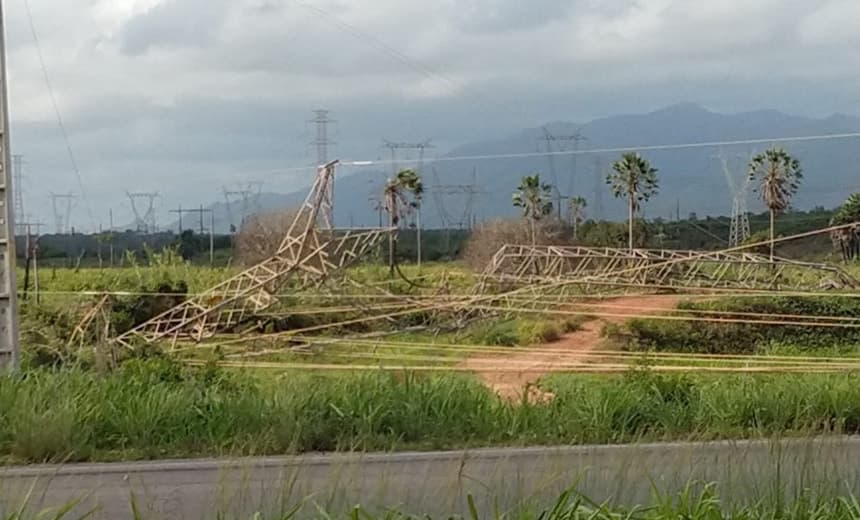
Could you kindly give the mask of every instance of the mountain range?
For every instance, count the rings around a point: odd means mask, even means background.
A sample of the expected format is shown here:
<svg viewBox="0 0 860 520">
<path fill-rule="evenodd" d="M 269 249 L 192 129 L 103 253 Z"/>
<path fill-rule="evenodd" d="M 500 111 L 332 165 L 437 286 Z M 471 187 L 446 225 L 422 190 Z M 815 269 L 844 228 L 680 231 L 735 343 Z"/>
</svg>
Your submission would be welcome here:
<svg viewBox="0 0 860 520">
<path fill-rule="evenodd" d="M 773 145 L 784 147 L 801 162 L 805 178 L 792 204 L 799 209 L 840 204 L 849 193 L 860 189 L 860 137 L 813 140 L 792 140 L 798 137 L 860 133 L 860 117 L 837 114 L 824 118 L 809 118 L 767 110 L 722 115 L 695 104 L 683 103 L 645 114 L 612 116 L 584 123 L 552 122 L 540 127 L 519 130 L 502 139 L 466 144 L 423 162 L 422 171 L 426 192 L 422 214 L 424 228 L 465 226 L 468 221 L 517 215 L 510 198 L 523 175 L 540 172 L 543 181 L 558 186 L 555 196 L 583 196 L 587 201 L 586 217 L 601 219 L 622 219 L 625 215 L 623 202 L 613 199 L 604 178 L 624 148 L 637 149 L 659 170 L 660 193 L 642 208 L 646 218 L 671 218 L 695 213 L 699 216 L 729 214 L 733 203 L 726 172 L 737 186 L 742 185 L 750 155 Z M 390 164 L 353 170 L 342 168 L 335 184 L 335 218 L 337 225 L 375 226 L 380 218 L 369 199 L 380 194 L 385 179 L 393 174 Z M 260 196 L 258 210 L 267 211 L 296 206 L 305 198 L 307 188 L 287 194 L 265 193 Z M 213 204 L 217 217 L 216 227 L 229 228 L 226 203 Z M 756 144 L 714 145 L 671 148 L 676 145 L 758 140 Z M 757 212 L 762 207 L 754 192 L 748 193 L 749 209 Z M 555 155 L 540 154 L 550 149 Z M 580 153 L 568 153 L 576 148 Z"/>
</svg>

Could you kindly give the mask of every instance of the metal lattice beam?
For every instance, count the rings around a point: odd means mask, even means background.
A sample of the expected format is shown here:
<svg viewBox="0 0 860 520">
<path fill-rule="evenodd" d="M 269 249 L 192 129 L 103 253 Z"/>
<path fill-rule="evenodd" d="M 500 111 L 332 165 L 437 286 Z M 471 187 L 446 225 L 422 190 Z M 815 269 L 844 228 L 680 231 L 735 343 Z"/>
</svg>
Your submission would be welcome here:
<svg viewBox="0 0 860 520">
<path fill-rule="evenodd" d="M 779 290 L 803 290 L 853 288 L 860 287 L 860 283 L 841 269 L 830 264 L 802 262 L 779 258 L 771 262 L 767 256 L 749 252 L 719 252 L 602 248 L 551 246 L 505 245 L 495 254 L 482 275 L 478 288 L 479 292 L 487 292 L 493 284 L 503 283 L 522 285 L 531 284 L 537 281 L 570 280 L 579 284 L 610 284 L 675 288 L 721 288 Z"/>
<path fill-rule="evenodd" d="M 204 292 L 185 301 L 173 308 L 117 338 L 118 343 L 130 346 L 136 341 L 146 342 L 169 341 L 173 344 L 181 338 L 200 341 L 222 331 L 231 329 L 244 322 L 254 313 L 264 310 L 274 303 L 277 290 L 292 279 L 298 289 L 321 282 L 335 271 L 345 267 L 374 249 L 393 230 L 389 228 L 373 228 L 354 230 L 337 230 L 332 227 L 331 197 L 336 161 L 321 167 L 313 187 L 288 230 L 275 255 Z"/>
</svg>

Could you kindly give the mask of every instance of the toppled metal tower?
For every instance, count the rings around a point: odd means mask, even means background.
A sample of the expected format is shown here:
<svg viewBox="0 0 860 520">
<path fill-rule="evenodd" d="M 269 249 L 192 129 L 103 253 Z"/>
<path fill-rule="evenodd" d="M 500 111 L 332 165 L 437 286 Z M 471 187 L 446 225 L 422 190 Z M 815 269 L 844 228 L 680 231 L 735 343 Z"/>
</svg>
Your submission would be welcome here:
<svg viewBox="0 0 860 520">
<path fill-rule="evenodd" d="M 375 248 L 392 229 L 388 228 L 375 228 L 338 230 L 333 227 L 332 200 L 336 160 L 320 167 L 310 192 L 288 229 L 276 253 L 271 257 L 198 295 L 194 295 L 175 307 L 116 338 L 115 342 L 129 347 L 138 342 L 150 343 L 167 341 L 174 345 L 179 340 L 201 341 L 223 331 L 231 330 L 242 324 L 255 313 L 267 309 L 277 300 L 276 293 L 290 281 L 295 290 L 320 283 L 335 271 L 345 267 Z"/>
<path fill-rule="evenodd" d="M 479 282 L 479 292 L 489 292 L 493 285 L 523 285 L 543 282 L 564 281 L 594 287 L 620 286 L 665 289 L 698 289 L 793 290 L 802 291 L 841 288 L 858 288 L 860 283 L 841 269 L 830 264 L 802 262 L 776 257 L 773 262 L 765 255 L 750 252 L 728 251 L 706 252 L 699 251 L 599 248 L 567 246 L 504 245 L 494 256 L 484 271 Z"/>
</svg>

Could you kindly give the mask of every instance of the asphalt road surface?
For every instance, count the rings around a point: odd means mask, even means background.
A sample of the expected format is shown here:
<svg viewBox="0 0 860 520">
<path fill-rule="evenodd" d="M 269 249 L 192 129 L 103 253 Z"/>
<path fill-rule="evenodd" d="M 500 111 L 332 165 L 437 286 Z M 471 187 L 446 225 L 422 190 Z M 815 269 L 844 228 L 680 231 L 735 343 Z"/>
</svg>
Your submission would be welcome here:
<svg viewBox="0 0 860 520">
<path fill-rule="evenodd" d="M 146 519 L 212 519 L 220 512 L 223 518 L 248 519 L 257 510 L 273 518 L 296 507 L 311 516 L 320 506 L 336 514 L 360 505 L 371 513 L 393 508 L 410 513 L 443 515 L 467 513 L 466 497 L 471 494 L 485 515 L 532 505 L 547 505 L 566 489 L 573 488 L 596 501 L 610 499 L 629 506 L 649 502 L 655 487 L 663 492 L 677 492 L 689 484 L 717 483 L 720 497 L 739 505 L 778 492 L 790 498 L 803 489 L 827 493 L 860 493 L 860 436 L 807 440 L 645 444 L 641 445 L 490 449 L 464 451 L 381 454 L 329 455 L 221 460 L 213 459 L 131 463 L 12 467 L 0 468 L 0 516 L 26 501 L 31 510 L 42 510 L 79 500 L 77 511 L 96 509 L 94 519 L 132 519 L 132 499 Z"/>
</svg>

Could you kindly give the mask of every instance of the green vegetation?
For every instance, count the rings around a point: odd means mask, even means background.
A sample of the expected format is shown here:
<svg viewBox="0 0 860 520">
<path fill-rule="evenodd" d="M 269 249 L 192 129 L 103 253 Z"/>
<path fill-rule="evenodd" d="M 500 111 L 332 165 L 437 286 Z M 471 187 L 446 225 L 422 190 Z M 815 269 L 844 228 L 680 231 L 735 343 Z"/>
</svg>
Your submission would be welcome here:
<svg viewBox="0 0 860 520">
<path fill-rule="evenodd" d="M 609 501 L 600 503 L 572 490 L 562 493 L 556 501 L 545 506 L 530 506 L 514 512 L 483 511 L 478 508 L 472 495 L 466 498 L 463 507 L 470 512 L 465 516 L 448 516 L 448 520 L 597 520 L 853 520 L 860 518 L 860 502 L 852 496 L 833 497 L 819 496 L 807 493 L 786 504 L 778 499 L 764 500 L 753 506 L 743 507 L 730 507 L 723 504 L 718 493 L 718 485 L 696 485 L 692 483 L 676 494 L 654 493 L 651 503 L 633 508 L 620 506 Z M 318 507 L 314 517 L 301 513 L 300 503 L 291 510 L 285 507 L 287 512 L 273 515 L 253 514 L 240 520 L 293 520 L 297 518 L 316 518 L 320 520 L 432 520 L 433 516 L 409 514 L 391 509 L 382 514 L 373 514 L 358 506 L 347 513 L 338 515 Z M 46 511 L 37 515 L 28 515 L 22 511 L 0 516 L 4 520 L 83 520 L 92 516 L 93 512 L 82 514 L 71 514 L 78 502 L 72 501 L 55 511 Z M 141 512 L 133 497 L 128 504 L 135 520 L 147 520 L 151 518 Z M 219 519 L 237 517 L 218 514 Z"/>
<path fill-rule="evenodd" d="M 551 194 L 552 186 L 542 182 L 538 173 L 522 177 L 520 184 L 512 195 L 512 202 L 514 206 L 521 209 L 523 218 L 529 223 L 531 243 L 535 244 L 537 240 L 537 223 L 552 213 L 553 209 L 553 204 L 551 200 Z"/>
<path fill-rule="evenodd" d="M 472 378 L 391 373 L 320 375 L 285 371 L 284 377 L 260 377 L 208 367 L 191 369 L 165 360 L 129 361 L 117 371 L 103 376 L 77 370 L 33 370 L 18 378 L 0 378 L 0 456 L 7 462 L 122 460 L 194 456 L 285 454 L 311 451 L 433 449 L 480 446 L 634 442 L 644 440 L 737 438 L 775 434 L 806 435 L 824 432 L 860 433 L 860 376 L 851 374 L 773 376 L 669 377 L 638 370 L 619 377 L 552 376 L 542 385 L 556 396 L 549 403 L 510 403 L 497 397 Z"/>
<path fill-rule="evenodd" d="M 808 354 L 820 350 L 831 353 L 833 348 L 838 348 L 847 353 L 860 347 L 860 327 L 816 327 L 805 325 L 795 325 L 666 320 L 660 319 L 632 319 L 620 330 L 609 330 L 609 336 L 622 342 L 626 348 L 633 350 L 656 350 L 661 351 L 730 354 L 748 354 L 774 352 L 774 345 L 792 347 L 792 351 Z M 712 313 L 698 316 L 710 319 L 743 319 L 745 315 L 737 315 L 731 313 L 780 314 L 841 317 L 851 319 L 860 315 L 860 299 L 849 297 L 762 297 L 727 298 L 680 304 L 677 316 L 690 316 L 685 311 L 704 311 Z"/>
<path fill-rule="evenodd" d="M 841 253 L 843 261 L 848 262 L 860 257 L 860 226 L 855 224 L 860 221 L 860 193 L 855 193 L 850 195 L 843 205 L 835 212 L 830 222 L 830 226 L 840 226 L 849 225 L 852 227 L 831 231 L 831 237 L 834 243 L 839 249 Z"/>
</svg>

